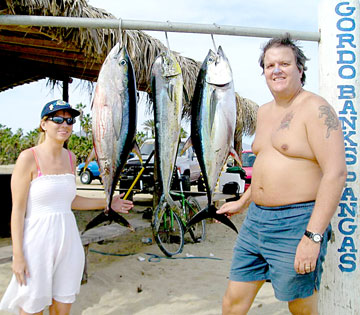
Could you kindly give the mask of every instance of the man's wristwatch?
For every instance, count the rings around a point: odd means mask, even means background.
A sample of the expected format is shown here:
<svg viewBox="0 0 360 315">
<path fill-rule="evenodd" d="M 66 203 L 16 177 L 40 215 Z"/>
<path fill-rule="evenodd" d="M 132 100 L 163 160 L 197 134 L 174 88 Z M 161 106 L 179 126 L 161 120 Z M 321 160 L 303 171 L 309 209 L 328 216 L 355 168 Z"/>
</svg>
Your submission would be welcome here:
<svg viewBox="0 0 360 315">
<path fill-rule="evenodd" d="M 323 239 L 323 235 L 316 233 L 311 232 L 307 230 L 306 230 L 304 234 L 306 236 L 314 242 L 317 243 L 321 243 Z"/>
</svg>

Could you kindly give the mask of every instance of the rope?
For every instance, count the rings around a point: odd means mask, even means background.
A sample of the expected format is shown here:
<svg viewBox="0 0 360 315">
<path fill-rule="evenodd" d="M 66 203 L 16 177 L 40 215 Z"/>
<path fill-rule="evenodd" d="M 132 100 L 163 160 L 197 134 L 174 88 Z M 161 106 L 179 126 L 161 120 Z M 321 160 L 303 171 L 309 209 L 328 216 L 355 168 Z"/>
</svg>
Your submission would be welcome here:
<svg viewBox="0 0 360 315">
<path fill-rule="evenodd" d="M 100 251 L 92 249 L 91 249 L 88 251 L 95 253 L 108 256 L 121 256 L 119 257 L 127 256 L 136 255 L 136 253 L 128 253 L 124 254 L 110 253 Z"/>
<path fill-rule="evenodd" d="M 180 259 L 185 259 L 183 260 L 192 259 L 205 259 L 218 260 L 222 260 L 224 259 L 214 257 L 202 256 L 198 256 L 174 257 L 160 256 L 156 254 L 149 253 L 145 253 L 145 255 L 151 256 L 148 258 L 148 262 L 160 262 L 162 258 L 163 259 L 175 260 Z M 108 256 L 117 256 L 122 257 L 134 255 L 138 254 L 136 253 L 131 253 L 121 254 L 104 252 L 92 249 L 88 251 L 95 253 Z"/>
<path fill-rule="evenodd" d="M 177 257 L 173 257 L 161 256 L 154 254 L 148 253 L 144 253 L 149 256 L 150 256 L 148 259 L 149 262 L 160 262 L 162 258 L 163 259 L 168 259 L 173 260 L 182 259 L 186 260 L 187 259 L 205 259 L 218 260 L 222 260 L 224 259 L 214 257 L 202 256 L 195 256 Z"/>
</svg>

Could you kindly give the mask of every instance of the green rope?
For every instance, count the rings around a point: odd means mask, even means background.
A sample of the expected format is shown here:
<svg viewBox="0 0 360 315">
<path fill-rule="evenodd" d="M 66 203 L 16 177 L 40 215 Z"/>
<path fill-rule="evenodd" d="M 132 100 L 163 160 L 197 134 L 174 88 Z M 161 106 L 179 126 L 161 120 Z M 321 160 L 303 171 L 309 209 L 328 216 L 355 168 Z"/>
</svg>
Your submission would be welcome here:
<svg viewBox="0 0 360 315">
<path fill-rule="evenodd" d="M 113 256 L 121 256 L 121 257 L 134 255 L 137 253 L 128 253 L 124 254 L 110 253 L 100 251 L 92 249 L 91 249 L 88 251 L 95 253 L 102 254 L 100 255 Z"/>
<path fill-rule="evenodd" d="M 145 253 L 145 255 L 151 256 L 148 258 L 148 262 L 160 262 L 162 258 L 163 259 L 168 259 L 172 260 L 181 259 L 205 259 L 218 260 L 222 260 L 224 259 L 214 257 L 200 256 L 179 257 L 174 257 L 160 256 L 155 254 L 149 253 Z M 88 251 L 95 253 L 108 256 L 118 256 L 122 257 L 134 255 L 138 254 L 136 253 L 131 253 L 121 254 L 104 252 L 92 249 Z"/>
<path fill-rule="evenodd" d="M 149 262 L 160 262 L 162 258 L 163 259 L 168 259 L 172 260 L 181 259 L 205 259 L 218 260 L 222 260 L 224 259 L 214 257 L 200 256 L 195 256 L 177 257 L 173 257 L 161 256 L 154 254 L 148 253 L 144 253 L 149 256 L 150 256 L 148 259 Z"/>
</svg>

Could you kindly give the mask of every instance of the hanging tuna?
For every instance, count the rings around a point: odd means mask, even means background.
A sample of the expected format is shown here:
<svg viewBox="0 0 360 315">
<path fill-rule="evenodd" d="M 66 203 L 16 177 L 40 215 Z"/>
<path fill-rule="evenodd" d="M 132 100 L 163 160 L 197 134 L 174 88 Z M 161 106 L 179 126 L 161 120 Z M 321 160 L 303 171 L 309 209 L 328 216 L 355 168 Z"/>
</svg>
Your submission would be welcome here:
<svg viewBox="0 0 360 315">
<path fill-rule="evenodd" d="M 206 189 L 208 202 L 208 206 L 192 218 L 188 224 L 188 227 L 206 218 L 214 218 L 230 227 L 237 232 L 237 230 L 233 223 L 224 215 L 216 214 L 216 208 L 212 203 L 212 199 L 214 191 L 222 169 L 225 164 L 229 154 L 232 154 L 239 164 L 241 164 L 239 157 L 233 148 L 236 122 L 236 101 L 231 68 L 229 63 L 220 45 L 216 53 L 210 50 L 202 65 L 198 76 L 193 98 L 191 104 L 192 109 L 191 128 L 191 141 L 198 158 Z"/>
<path fill-rule="evenodd" d="M 136 81 L 132 64 L 126 48 L 117 43 L 112 49 L 106 58 L 102 66 L 100 71 L 92 104 L 92 127 L 93 143 L 98 164 L 100 169 L 102 182 L 103 183 L 107 202 L 107 207 L 103 213 L 96 217 L 86 226 L 85 231 L 105 221 L 114 221 L 132 229 L 127 220 L 111 209 L 112 198 L 121 172 L 127 161 L 129 154 L 136 145 L 135 140 L 137 120 L 137 98 Z"/>
</svg>

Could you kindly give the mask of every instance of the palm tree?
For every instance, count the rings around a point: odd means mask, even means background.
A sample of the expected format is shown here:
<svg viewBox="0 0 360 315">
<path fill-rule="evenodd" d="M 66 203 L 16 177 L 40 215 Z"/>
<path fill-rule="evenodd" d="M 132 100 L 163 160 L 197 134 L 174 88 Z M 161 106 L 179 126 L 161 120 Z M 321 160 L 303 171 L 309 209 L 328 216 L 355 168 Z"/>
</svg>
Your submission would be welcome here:
<svg viewBox="0 0 360 315">
<path fill-rule="evenodd" d="M 86 107 L 87 106 L 81 103 L 80 103 L 75 106 L 75 107 L 80 113 L 79 119 L 80 121 L 80 138 L 82 135 L 82 129 L 83 125 L 82 127 L 83 116 L 83 112 Z"/>
<path fill-rule="evenodd" d="M 86 137 L 89 137 L 91 135 L 92 129 L 92 116 L 91 118 L 90 114 L 87 114 L 82 116 L 82 120 L 80 122 L 81 126 L 85 133 Z"/>
<path fill-rule="evenodd" d="M 154 138 L 155 138 L 155 124 L 154 119 L 149 119 L 147 120 L 142 124 L 144 128 L 144 129 L 146 132 L 150 131 L 151 133 L 151 137 Z"/>
</svg>

